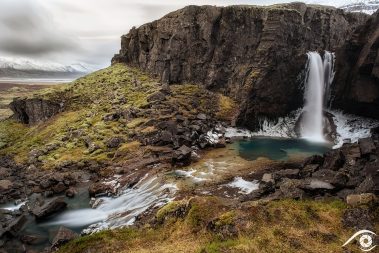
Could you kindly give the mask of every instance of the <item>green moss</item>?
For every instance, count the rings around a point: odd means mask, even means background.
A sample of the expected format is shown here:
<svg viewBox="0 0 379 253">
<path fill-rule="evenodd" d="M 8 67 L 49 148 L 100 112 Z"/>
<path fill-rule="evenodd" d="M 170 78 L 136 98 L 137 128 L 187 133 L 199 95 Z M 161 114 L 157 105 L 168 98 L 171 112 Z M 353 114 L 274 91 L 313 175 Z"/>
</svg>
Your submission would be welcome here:
<svg viewBox="0 0 379 253">
<path fill-rule="evenodd" d="M 137 118 L 135 119 L 134 119 L 127 124 L 127 126 L 129 129 L 133 129 L 139 126 L 148 120 L 144 118 Z"/>
<path fill-rule="evenodd" d="M 166 216 L 167 216 L 174 213 L 180 209 L 181 208 L 186 208 L 187 204 L 188 206 L 188 201 L 186 200 L 181 200 L 179 201 L 174 201 L 170 202 L 158 210 L 157 215 L 156 213 L 156 218 L 158 222 L 163 222 Z"/>
</svg>

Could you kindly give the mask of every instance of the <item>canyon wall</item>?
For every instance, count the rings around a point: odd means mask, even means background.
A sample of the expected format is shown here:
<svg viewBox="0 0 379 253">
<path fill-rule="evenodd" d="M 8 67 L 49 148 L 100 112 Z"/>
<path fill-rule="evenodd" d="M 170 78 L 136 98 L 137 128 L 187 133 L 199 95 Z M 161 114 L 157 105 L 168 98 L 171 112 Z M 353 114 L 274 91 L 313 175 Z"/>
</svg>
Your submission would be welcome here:
<svg viewBox="0 0 379 253">
<path fill-rule="evenodd" d="M 337 52 L 336 74 L 332 92 L 333 101 L 332 105 L 345 111 L 351 113 L 379 119 L 379 10 L 363 25 L 358 27 L 350 39 Z"/>
<path fill-rule="evenodd" d="M 345 13 L 341 10 L 331 7 L 307 5 L 300 3 L 293 3 L 266 7 L 244 6 L 217 7 L 213 6 L 189 6 L 169 14 L 158 20 L 133 29 L 126 35 L 122 36 L 120 52 L 113 57 L 112 63 L 123 62 L 139 68 L 161 78 L 162 82 L 171 83 L 196 83 L 234 98 L 240 103 L 240 110 L 237 120 L 237 124 L 252 129 L 257 128 L 260 118 L 274 119 L 302 106 L 303 102 L 303 92 L 302 88 L 305 65 L 307 60 L 306 52 L 314 50 L 327 50 L 334 51 L 343 45 L 346 39 L 350 37 L 355 28 L 365 23 L 368 16 L 363 14 Z"/>
</svg>

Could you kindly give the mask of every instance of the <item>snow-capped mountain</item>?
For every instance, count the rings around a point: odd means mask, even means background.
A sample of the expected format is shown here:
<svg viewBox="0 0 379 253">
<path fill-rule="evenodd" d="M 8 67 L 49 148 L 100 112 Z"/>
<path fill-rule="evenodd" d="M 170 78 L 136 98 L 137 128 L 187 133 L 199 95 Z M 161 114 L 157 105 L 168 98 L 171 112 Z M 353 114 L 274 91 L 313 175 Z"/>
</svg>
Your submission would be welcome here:
<svg viewBox="0 0 379 253">
<path fill-rule="evenodd" d="M 92 71 L 90 67 L 87 66 L 82 63 L 77 63 L 69 65 L 65 65 L 57 63 L 49 62 L 44 62 L 32 60 L 24 58 L 20 58 L 0 57 L 0 69 L 4 69 L 25 70 L 33 70 L 51 72 L 64 72 L 75 73 L 73 72 L 87 73 Z"/>
<path fill-rule="evenodd" d="M 346 11 L 351 12 L 360 12 L 365 13 L 371 15 L 376 12 L 379 8 L 379 0 L 357 0 L 355 1 L 349 1 L 345 4 L 339 7 L 340 8 Z"/>
</svg>

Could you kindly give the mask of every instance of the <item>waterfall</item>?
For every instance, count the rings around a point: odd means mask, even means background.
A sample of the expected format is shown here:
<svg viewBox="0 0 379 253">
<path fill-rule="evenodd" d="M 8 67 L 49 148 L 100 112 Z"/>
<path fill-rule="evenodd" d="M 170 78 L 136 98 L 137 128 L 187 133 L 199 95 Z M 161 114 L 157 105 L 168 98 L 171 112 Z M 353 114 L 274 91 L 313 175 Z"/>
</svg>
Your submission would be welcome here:
<svg viewBox="0 0 379 253">
<path fill-rule="evenodd" d="M 304 93 L 304 100 L 305 104 L 302 113 L 300 133 L 302 137 L 314 141 L 322 142 L 325 141 L 324 136 L 324 129 L 323 125 L 324 121 L 323 116 L 323 111 L 325 107 L 329 102 L 330 98 L 330 85 L 333 80 L 334 74 L 333 68 L 334 62 L 334 55 L 331 53 L 326 51 L 323 59 L 318 52 L 311 52 L 307 53 L 308 58 L 307 71 L 307 75 Z"/>
</svg>

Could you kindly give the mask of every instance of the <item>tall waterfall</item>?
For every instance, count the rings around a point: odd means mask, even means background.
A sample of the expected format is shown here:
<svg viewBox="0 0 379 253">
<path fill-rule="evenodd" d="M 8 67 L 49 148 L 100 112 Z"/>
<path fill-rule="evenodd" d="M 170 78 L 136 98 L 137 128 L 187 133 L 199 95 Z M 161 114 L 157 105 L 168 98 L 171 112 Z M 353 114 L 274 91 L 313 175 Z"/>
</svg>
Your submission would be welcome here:
<svg viewBox="0 0 379 253">
<path fill-rule="evenodd" d="M 311 52 L 307 53 L 308 57 L 307 72 L 307 76 L 304 93 L 304 99 L 305 103 L 302 114 L 300 133 L 302 137 L 314 141 L 320 142 L 325 141 L 324 136 L 324 123 L 323 110 L 330 98 L 330 85 L 333 80 L 334 74 L 333 67 L 334 55 L 331 53 L 326 51 L 324 55 L 324 61 L 318 52 Z"/>
</svg>

